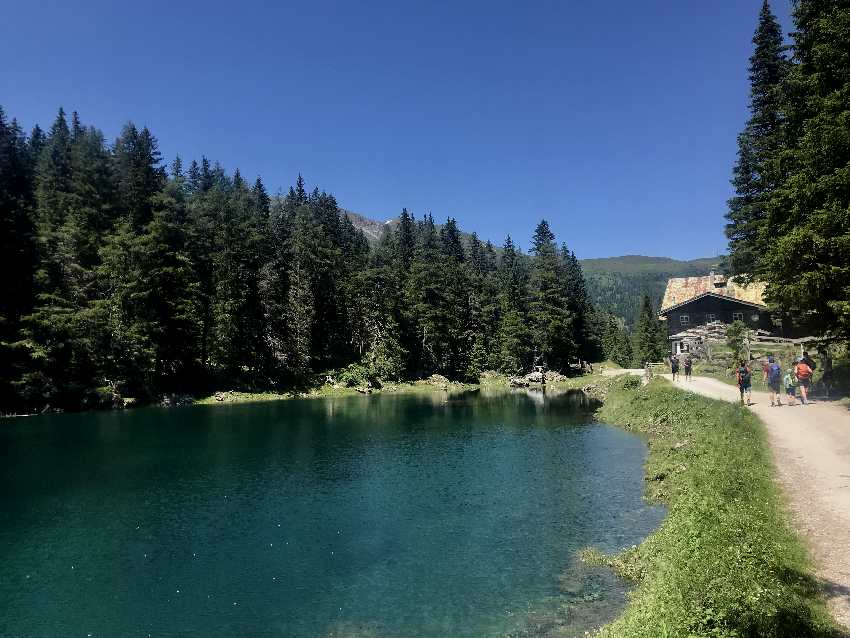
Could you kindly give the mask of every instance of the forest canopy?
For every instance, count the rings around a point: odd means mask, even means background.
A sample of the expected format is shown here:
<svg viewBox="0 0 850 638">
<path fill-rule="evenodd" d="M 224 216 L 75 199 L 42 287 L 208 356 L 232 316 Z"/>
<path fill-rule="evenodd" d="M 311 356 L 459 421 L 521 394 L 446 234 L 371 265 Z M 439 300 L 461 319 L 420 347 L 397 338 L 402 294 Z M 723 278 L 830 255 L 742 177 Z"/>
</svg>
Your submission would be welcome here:
<svg viewBox="0 0 850 638">
<path fill-rule="evenodd" d="M 215 387 L 257 389 L 290 387 L 306 383 L 314 374 L 341 369 L 374 381 L 417 378 L 438 372 L 452 379 L 475 379 L 488 368 L 512 374 L 528 370 L 536 360 L 563 372 L 574 362 L 615 355 L 624 365 L 631 359 L 631 346 L 617 318 L 593 309 L 578 259 L 566 245 L 558 242 L 545 219 L 537 225 L 528 255 L 507 238 L 499 251 L 492 244 L 461 233 L 454 218 L 438 226 L 430 214 L 417 220 L 404 209 L 397 223 L 372 247 L 328 192 L 307 189 L 301 176 L 288 191 L 271 197 L 260 178 L 251 181 L 204 158 L 185 165 L 179 157 L 164 167 L 154 135 L 129 123 L 111 145 L 100 130 L 60 110 L 47 133 L 37 126 L 29 134 L 0 110 L 0 217 L 4 276 L 0 296 L 0 411 L 93 407 L 126 395 L 149 401 L 164 393 L 207 391 Z"/>
</svg>

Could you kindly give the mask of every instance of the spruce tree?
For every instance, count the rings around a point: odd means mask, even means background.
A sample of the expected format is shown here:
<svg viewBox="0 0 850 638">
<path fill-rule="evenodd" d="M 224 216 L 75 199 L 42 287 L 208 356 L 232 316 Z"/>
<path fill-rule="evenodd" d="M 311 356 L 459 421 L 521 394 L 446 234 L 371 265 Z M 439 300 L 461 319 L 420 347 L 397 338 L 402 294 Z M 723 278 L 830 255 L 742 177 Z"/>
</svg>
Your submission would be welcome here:
<svg viewBox="0 0 850 638">
<path fill-rule="evenodd" d="M 406 208 L 404 208 L 399 218 L 398 228 L 395 232 L 396 246 L 396 257 L 402 272 L 407 273 L 410 268 L 416 246 L 416 226 L 413 218 L 408 212 Z"/>
<path fill-rule="evenodd" d="M 435 225 L 430 213 L 419 225 L 417 232 L 417 244 L 410 270 L 410 274 L 405 291 L 405 312 L 413 333 L 413 341 L 410 346 L 415 375 L 427 375 L 444 370 L 447 360 L 448 346 L 446 342 L 445 317 L 445 292 L 442 279 L 443 273 L 441 262 L 443 258 Z"/>
<path fill-rule="evenodd" d="M 139 230 L 152 218 L 153 197 L 161 191 L 165 182 L 165 173 L 160 164 L 161 157 L 156 139 L 146 127 L 139 131 L 132 122 L 125 126 L 114 147 L 113 171 L 115 176 L 118 204 L 121 210 L 121 214 L 126 215 L 135 229 Z"/>
<path fill-rule="evenodd" d="M 660 362 L 668 355 L 668 349 L 665 326 L 658 318 L 657 314 L 649 297 L 644 295 L 641 310 L 635 327 L 633 339 L 633 352 L 635 364 L 642 368 L 646 362 Z"/>
<path fill-rule="evenodd" d="M 22 318 L 30 312 L 33 303 L 34 229 L 32 218 L 33 206 L 31 148 L 16 121 L 7 122 L 4 111 L 0 106 L 0 264 L 3 275 L 0 279 L 0 412 L 20 406 L 12 382 L 19 376 L 21 367 L 26 365 L 25 353 L 13 346 L 19 339 Z"/>
<path fill-rule="evenodd" d="M 260 289 L 260 271 L 266 254 L 264 228 L 257 218 L 255 204 L 245 183 L 237 169 L 229 187 L 222 197 L 224 207 L 220 210 L 214 241 L 217 248 L 213 260 L 213 277 L 215 282 L 215 294 L 212 301 L 212 339 L 210 348 L 212 359 L 220 374 L 231 382 L 252 386 L 265 368 L 268 358 L 264 346 L 264 323 Z"/>
<path fill-rule="evenodd" d="M 92 303 L 93 314 L 106 326 L 108 335 L 107 359 L 103 366 L 111 385 L 123 393 L 142 398 L 150 398 L 163 391 L 198 390 L 204 379 L 196 374 L 200 364 L 199 309 L 198 287 L 191 267 L 185 223 L 186 215 L 185 195 L 178 182 L 170 181 L 162 192 L 151 198 L 151 219 L 141 232 L 135 232 L 129 217 L 122 220 L 107 239 L 101 252 L 102 263 L 98 269 L 100 281 L 105 293 L 101 299 Z"/>
<path fill-rule="evenodd" d="M 753 280 L 762 274 L 760 255 L 770 248 L 775 232 L 767 222 L 767 203 L 777 183 L 779 174 L 779 153 L 784 142 L 782 95 L 780 89 L 789 67 L 785 54 L 780 25 L 771 11 L 768 0 L 764 0 L 753 40 L 754 52 L 750 60 L 749 74 L 750 82 L 750 118 L 738 139 L 738 159 L 734 169 L 732 182 L 736 194 L 728 203 L 726 234 L 729 240 L 728 268 L 743 280 Z"/>
<path fill-rule="evenodd" d="M 574 253 L 563 243 L 561 252 L 564 291 L 567 301 L 567 306 L 572 317 L 572 338 L 575 343 L 577 356 L 583 360 L 590 361 L 597 360 L 601 353 L 601 347 L 592 325 L 593 306 L 589 295 L 581 266 Z"/>
<path fill-rule="evenodd" d="M 795 64 L 785 83 L 785 97 L 787 148 L 779 159 L 785 171 L 769 202 L 768 225 L 775 238 L 770 248 L 762 253 L 761 269 L 768 284 L 767 295 L 774 302 L 783 306 L 812 334 L 834 336 L 845 340 L 850 339 L 850 140 L 850 57 L 847 53 L 850 28 L 850 3 L 801 0 L 794 7 L 795 32 L 793 50 Z"/>
<path fill-rule="evenodd" d="M 517 374 L 527 369 L 531 365 L 532 337 L 528 325 L 528 276 L 518 253 L 509 235 L 505 241 L 498 273 L 499 301 L 498 352 L 496 359 L 500 370 L 509 374 Z"/>
<path fill-rule="evenodd" d="M 542 220 L 535 229 L 532 245 L 531 295 L 529 307 L 528 319 L 536 353 L 550 369 L 566 371 L 570 358 L 578 354 L 572 332 L 574 316 L 569 311 L 563 284 L 563 270 L 554 236 L 546 220 Z"/>
</svg>

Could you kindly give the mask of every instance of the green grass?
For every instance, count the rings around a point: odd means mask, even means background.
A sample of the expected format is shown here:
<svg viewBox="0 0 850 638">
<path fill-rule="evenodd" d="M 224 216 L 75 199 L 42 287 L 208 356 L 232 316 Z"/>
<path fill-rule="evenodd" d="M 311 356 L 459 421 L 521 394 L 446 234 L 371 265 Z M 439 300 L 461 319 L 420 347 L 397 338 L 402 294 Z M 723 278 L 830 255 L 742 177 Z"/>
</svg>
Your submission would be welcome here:
<svg viewBox="0 0 850 638">
<path fill-rule="evenodd" d="M 221 393 L 225 396 L 223 401 L 219 401 L 212 395 L 196 399 L 194 403 L 197 404 L 209 405 L 227 403 L 239 403 L 269 401 L 286 399 L 292 395 L 267 392 L 250 392 L 226 391 Z"/>
<path fill-rule="evenodd" d="M 711 400 L 676 389 L 661 379 L 641 388 L 638 378 L 611 379 L 605 402 L 598 415 L 600 419 L 646 435 L 650 451 L 646 465 L 647 497 L 669 505 L 669 513 L 661 527 L 640 545 L 608 558 L 590 549 L 582 553 L 587 562 L 607 564 L 637 583 L 623 616 L 599 632 L 603 638 L 724 638 L 769 637 L 779 638 L 832 637 L 838 635 L 823 603 L 803 545 L 790 528 L 788 511 L 777 487 L 763 428 L 755 415 L 732 404 Z"/>
</svg>

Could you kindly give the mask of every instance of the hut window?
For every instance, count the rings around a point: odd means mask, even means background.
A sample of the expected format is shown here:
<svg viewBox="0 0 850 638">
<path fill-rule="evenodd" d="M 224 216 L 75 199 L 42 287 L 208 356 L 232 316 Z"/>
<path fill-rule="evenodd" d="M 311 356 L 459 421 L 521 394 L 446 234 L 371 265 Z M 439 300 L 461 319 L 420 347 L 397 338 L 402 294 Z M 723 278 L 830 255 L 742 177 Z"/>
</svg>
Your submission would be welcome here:
<svg viewBox="0 0 850 638">
<path fill-rule="evenodd" d="M 733 311 L 732 316 L 733 321 L 743 321 L 744 317 L 742 312 L 734 312 Z"/>
<path fill-rule="evenodd" d="M 708 313 L 706 316 L 706 321 L 707 323 L 711 323 L 715 321 L 716 319 L 716 315 L 712 313 Z"/>
<path fill-rule="evenodd" d="M 683 315 L 680 315 L 680 321 L 681 325 L 687 325 L 691 322 L 690 321 L 689 315 Z"/>
</svg>

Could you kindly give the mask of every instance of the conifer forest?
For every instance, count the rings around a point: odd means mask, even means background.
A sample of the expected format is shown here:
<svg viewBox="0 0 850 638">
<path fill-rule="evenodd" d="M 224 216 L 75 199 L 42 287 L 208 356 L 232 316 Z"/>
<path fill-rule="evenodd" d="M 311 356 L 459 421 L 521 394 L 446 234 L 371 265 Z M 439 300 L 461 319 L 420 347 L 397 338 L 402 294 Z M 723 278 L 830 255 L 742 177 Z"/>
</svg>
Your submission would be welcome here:
<svg viewBox="0 0 850 638">
<path fill-rule="evenodd" d="M 527 255 L 508 238 L 498 247 L 461 232 L 453 218 L 438 225 L 430 214 L 416 220 L 405 209 L 376 245 L 370 245 L 328 192 L 307 189 L 301 175 L 288 192 L 270 196 L 260 178 L 251 181 L 204 158 L 185 165 L 178 156 L 166 168 L 151 132 L 128 123 L 113 144 L 96 128 L 61 110 L 48 130 L 25 131 L 0 111 L 0 202 L 3 271 L 0 387 L 2 412 L 105 406 L 117 396 L 149 401 L 165 393 L 201 393 L 220 386 L 252 390 L 300 387 L 330 373 L 360 382 L 422 378 L 436 372 L 454 380 L 476 380 L 485 369 L 518 374 L 536 363 L 565 372 L 578 361 L 599 360 L 607 354 L 625 364 L 632 360 L 632 343 L 615 317 L 592 307 L 579 263 L 567 245 L 558 242 L 545 220 L 538 223 Z M 657 324 L 652 307 L 646 306 L 644 323 Z"/>
</svg>

